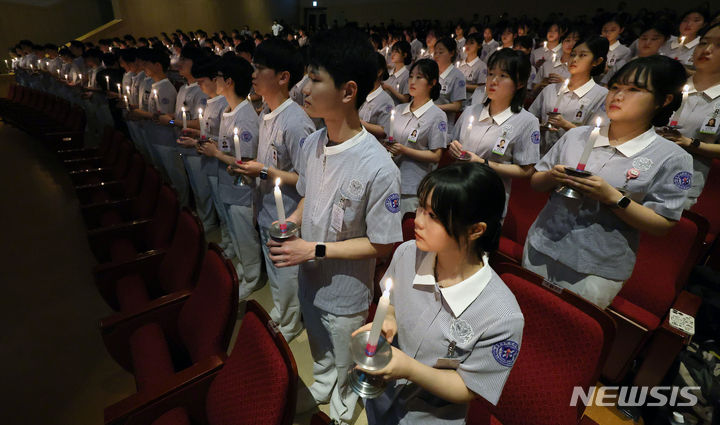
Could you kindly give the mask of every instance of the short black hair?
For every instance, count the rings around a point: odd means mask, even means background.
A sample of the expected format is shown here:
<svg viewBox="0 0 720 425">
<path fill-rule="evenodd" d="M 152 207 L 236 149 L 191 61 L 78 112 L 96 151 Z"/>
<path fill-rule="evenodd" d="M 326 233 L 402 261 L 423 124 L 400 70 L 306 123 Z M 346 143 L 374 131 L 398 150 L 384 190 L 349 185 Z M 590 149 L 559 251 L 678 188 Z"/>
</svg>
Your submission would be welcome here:
<svg viewBox="0 0 720 425">
<path fill-rule="evenodd" d="M 527 92 L 527 83 L 530 73 L 530 62 L 524 53 L 508 48 L 504 48 L 493 53 L 488 60 L 487 66 L 489 71 L 497 67 L 507 73 L 516 85 L 516 90 L 511 101 L 511 111 L 516 114 L 522 109 Z M 485 105 L 489 104 L 492 99 L 486 99 Z"/>
<path fill-rule="evenodd" d="M 532 37 L 527 35 L 523 35 L 525 36 L 520 36 L 514 39 L 514 45 L 522 47 L 522 48 L 531 49 L 534 47 L 534 43 Z"/>
<path fill-rule="evenodd" d="M 151 63 L 159 63 L 162 67 L 163 71 L 167 71 L 169 67 L 170 63 L 170 59 L 168 55 L 164 49 L 156 48 L 150 48 L 150 53 L 148 57 L 147 61 Z"/>
<path fill-rule="evenodd" d="M 403 61 L 405 65 L 409 65 L 412 61 L 412 56 L 410 44 L 406 40 L 401 40 L 394 43 L 391 48 L 391 51 L 398 51 L 401 55 L 405 55 Z"/>
<path fill-rule="evenodd" d="M 74 56 L 68 47 L 62 46 L 64 47 L 60 48 L 59 53 L 60 56 L 66 56 L 72 58 L 74 58 Z"/>
<path fill-rule="evenodd" d="M 466 43 L 471 40 L 472 40 L 481 47 L 484 41 L 484 38 L 482 33 L 478 32 L 474 32 L 465 36 L 466 40 L 467 40 Z"/>
<path fill-rule="evenodd" d="M 333 79 L 336 88 L 340 88 L 344 84 L 353 80 L 357 85 L 357 93 L 355 101 L 355 106 L 358 110 L 372 89 L 376 78 L 376 52 L 366 35 L 357 29 L 347 28 L 330 30 L 319 33 L 312 38 L 308 54 L 310 68 L 324 69 Z"/>
<path fill-rule="evenodd" d="M 599 58 L 603 59 L 599 64 L 594 66 L 591 70 L 590 75 L 594 77 L 602 74 L 605 70 L 609 48 L 609 42 L 606 38 L 596 35 L 592 35 L 578 41 L 575 45 L 576 47 L 582 44 L 586 44 L 593 55 L 593 61 Z"/>
<path fill-rule="evenodd" d="M 682 101 L 681 93 L 683 85 L 687 82 L 687 72 L 681 63 L 666 56 L 654 55 L 631 60 L 615 73 L 608 83 L 608 89 L 615 84 L 623 84 L 630 85 L 648 90 L 654 95 L 656 105 L 660 108 L 655 113 L 652 122 L 652 126 L 663 126 L 667 124 L 673 112 L 679 108 Z M 672 95 L 673 99 L 668 105 L 663 106 L 667 95 Z"/>
<path fill-rule="evenodd" d="M 252 75 L 254 70 L 251 64 L 242 58 L 232 55 L 224 55 L 220 60 L 218 64 L 218 72 L 222 74 L 224 79 L 231 79 L 234 83 L 234 88 L 235 94 L 241 98 L 244 98 L 248 96 L 252 83 Z"/>
<path fill-rule="evenodd" d="M 468 233 L 473 225 L 482 222 L 486 223 L 487 227 L 483 235 L 468 248 L 479 258 L 496 250 L 499 245 L 506 194 L 502 180 L 496 172 L 487 165 L 474 162 L 457 162 L 448 166 L 434 170 L 424 177 L 418 187 L 417 194 L 420 204 L 423 208 L 429 203 L 432 210 L 449 235 L 461 245 L 465 243 Z"/>
<path fill-rule="evenodd" d="M 709 11 L 705 8 L 699 7 L 696 8 L 692 8 L 687 10 L 681 15 L 680 16 L 680 21 L 684 20 L 687 16 L 693 13 L 697 13 L 701 15 L 703 18 L 706 25 L 710 22 L 710 15 Z"/>
<path fill-rule="evenodd" d="M 180 55 L 182 58 L 191 60 L 194 62 L 200 59 L 206 55 L 202 49 L 192 46 L 189 46 L 182 48 Z"/>
<path fill-rule="evenodd" d="M 254 57 L 255 49 L 256 49 L 255 44 L 251 41 L 247 39 L 243 39 L 235 48 L 236 53 L 240 54 L 244 52 L 249 54 L 251 58 Z"/>
<path fill-rule="evenodd" d="M 298 50 L 288 40 L 277 38 L 270 38 L 259 44 L 255 50 L 253 61 L 255 63 L 273 70 L 277 73 L 287 71 L 290 75 L 290 79 L 288 89 L 292 88 L 295 84 L 301 80 L 304 74 L 304 67 L 301 55 Z"/>
<path fill-rule="evenodd" d="M 648 31 L 653 30 L 664 36 L 663 37 L 667 40 L 671 36 L 673 31 L 673 27 L 671 23 L 666 19 L 660 18 L 649 23 L 643 26 L 640 32 L 640 36 L 644 33 Z"/>
<path fill-rule="evenodd" d="M 82 57 L 86 59 L 89 58 L 97 59 L 99 61 L 101 57 L 102 53 L 99 49 L 94 48 L 90 48 L 83 52 Z"/>
<path fill-rule="evenodd" d="M 70 47 L 78 48 L 83 50 L 84 51 L 86 46 L 80 41 L 76 40 L 72 40 L 71 42 L 70 40 Z"/>
<path fill-rule="evenodd" d="M 113 53 L 103 53 L 100 58 L 101 61 L 106 67 L 110 67 L 114 66 L 117 62 L 117 56 Z"/>
<path fill-rule="evenodd" d="M 378 71 L 382 71 L 382 75 L 380 76 L 381 80 L 382 81 L 386 80 L 390 77 L 389 76 L 387 65 L 385 58 L 382 54 L 376 52 L 375 56 L 377 64 L 377 68 L 376 72 Z"/>
<path fill-rule="evenodd" d="M 439 78 L 439 67 L 435 61 L 427 58 L 423 59 L 420 59 L 413 63 L 409 70 L 410 75 L 415 68 L 418 68 L 419 73 L 426 79 L 427 79 L 429 84 L 432 84 L 433 80 L 436 81 L 430 92 L 430 97 L 432 100 L 436 100 L 440 97 L 441 86 Z"/>
<path fill-rule="evenodd" d="M 124 62 L 128 63 L 132 63 L 136 61 L 137 57 L 137 50 L 134 48 L 129 48 L 127 49 L 121 49 L 119 52 L 119 56 Z"/>
<path fill-rule="evenodd" d="M 196 79 L 203 78 L 207 78 L 214 79 L 218 74 L 218 65 L 221 59 L 216 56 L 212 55 L 213 56 L 205 56 L 196 61 L 194 61 L 191 70 L 192 77 Z"/>
<path fill-rule="evenodd" d="M 451 54 L 451 60 L 454 61 L 457 54 L 457 44 L 455 40 L 449 37 L 444 37 L 436 41 L 435 47 L 439 44 L 443 45 Z"/>
<path fill-rule="evenodd" d="M 701 37 L 703 37 L 712 29 L 720 27 L 720 22 L 713 24 L 705 27 L 699 31 L 698 35 Z"/>
</svg>

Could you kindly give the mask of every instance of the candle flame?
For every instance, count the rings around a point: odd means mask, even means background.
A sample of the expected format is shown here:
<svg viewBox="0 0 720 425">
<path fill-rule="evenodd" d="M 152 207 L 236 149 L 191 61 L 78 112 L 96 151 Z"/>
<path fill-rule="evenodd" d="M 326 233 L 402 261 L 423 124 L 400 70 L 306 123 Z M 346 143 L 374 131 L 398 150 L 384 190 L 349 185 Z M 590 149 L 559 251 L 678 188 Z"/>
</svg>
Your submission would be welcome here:
<svg viewBox="0 0 720 425">
<path fill-rule="evenodd" d="M 279 188 L 280 184 L 281 184 L 281 180 L 278 176 L 278 178 L 276 178 L 275 182 L 275 186 Z"/>
<path fill-rule="evenodd" d="M 596 127 L 600 127 L 602 122 L 602 118 L 601 117 L 597 117 L 596 122 Z"/>
<path fill-rule="evenodd" d="M 392 278 L 387 278 L 385 282 L 385 291 L 389 291 L 388 292 L 391 290 L 393 283 Z"/>
<path fill-rule="evenodd" d="M 186 112 L 185 106 L 182 106 L 181 109 L 182 112 Z"/>
<path fill-rule="evenodd" d="M 394 120 L 395 116 L 395 112 L 394 108 L 391 112 L 391 120 Z"/>
<path fill-rule="evenodd" d="M 681 36 L 680 39 L 680 43 L 683 44 L 684 44 L 684 42 L 686 38 L 685 36 Z"/>
<path fill-rule="evenodd" d="M 198 112 L 201 117 L 203 113 L 203 109 L 202 108 L 198 108 Z"/>
<path fill-rule="evenodd" d="M 109 81 L 110 78 L 107 74 L 105 77 L 106 81 Z"/>
<path fill-rule="evenodd" d="M 690 88 L 688 84 L 685 84 L 683 87 L 683 93 L 686 94 L 689 92 L 689 88 Z"/>
<path fill-rule="evenodd" d="M 238 129 L 236 126 L 233 131 L 234 135 L 237 136 L 238 134 Z"/>
<path fill-rule="evenodd" d="M 547 48 L 547 41 L 544 41 L 544 48 Z"/>
</svg>

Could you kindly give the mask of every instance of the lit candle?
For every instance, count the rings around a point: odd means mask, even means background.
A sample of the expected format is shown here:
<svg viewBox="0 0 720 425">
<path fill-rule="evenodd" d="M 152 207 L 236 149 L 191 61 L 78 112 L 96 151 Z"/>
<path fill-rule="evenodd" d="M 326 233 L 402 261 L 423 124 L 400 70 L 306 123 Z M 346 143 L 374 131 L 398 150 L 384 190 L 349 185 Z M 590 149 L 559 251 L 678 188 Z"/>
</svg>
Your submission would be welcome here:
<svg viewBox="0 0 720 425">
<path fill-rule="evenodd" d="M 185 106 L 182 106 L 182 116 L 183 130 L 187 130 L 186 111 L 186 110 Z"/>
<path fill-rule="evenodd" d="M 395 112 L 394 108 L 391 112 L 389 137 L 388 139 L 390 143 L 394 142 L 394 136 L 393 138 L 394 130 Z"/>
<path fill-rule="evenodd" d="M 118 96 L 122 96 L 122 87 L 120 83 L 117 83 L 117 86 Z"/>
<path fill-rule="evenodd" d="M 459 61 L 458 61 L 456 61 L 456 67 L 458 67 L 459 69 L 460 63 Z"/>
<path fill-rule="evenodd" d="M 599 116 L 596 121 L 596 127 L 593 129 L 587 142 L 579 162 L 576 168 L 580 171 L 584 171 L 591 152 L 599 135 L 600 131 L 600 126 L 602 121 Z"/>
<path fill-rule="evenodd" d="M 377 306 L 372 325 L 365 350 L 367 356 L 371 357 L 375 355 L 381 332 L 383 323 L 386 316 L 390 301 L 390 290 L 392 285 L 392 281 L 389 277 L 386 281 L 385 288 Z"/>
<path fill-rule="evenodd" d="M 544 41 L 543 46 L 544 50 L 547 50 L 547 41 Z"/>
<path fill-rule="evenodd" d="M 34 71 L 33 65 L 31 64 L 29 64 L 31 72 L 33 69 Z"/>
<path fill-rule="evenodd" d="M 157 89 L 153 89 L 153 93 L 155 100 L 155 108 L 159 113 L 159 101 Z"/>
<path fill-rule="evenodd" d="M 64 75 L 66 82 L 68 79 L 68 74 L 66 74 Z"/>
<path fill-rule="evenodd" d="M 110 79 L 109 75 L 107 75 L 105 76 L 106 84 L 106 91 L 110 91 L 109 81 Z"/>
<path fill-rule="evenodd" d="M 237 127 L 235 127 L 233 131 L 233 138 L 235 153 L 235 158 L 238 163 L 240 163 L 242 158 L 241 154 L 239 137 L 238 135 L 239 131 Z"/>
<path fill-rule="evenodd" d="M 129 96 L 130 95 L 131 89 L 129 85 L 127 85 L 126 88 L 126 92 Z"/>
<path fill-rule="evenodd" d="M 198 108 L 198 117 L 200 125 L 201 135 L 201 139 L 205 139 L 206 137 L 205 124 L 203 116 L 203 110 L 202 108 Z"/>
<path fill-rule="evenodd" d="M 555 53 L 553 53 L 552 57 L 552 61 L 553 65 L 555 63 L 557 58 L 557 54 Z"/>
<path fill-rule="evenodd" d="M 567 88 L 569 84 L 569 79 L 566 79 L 563 85 L 559 90 L 557 93 L 557 98 L 556 103 L 553 109 L 553 113 L 558 113 L 558 112 L 562 97 L 561 97 L 564 92 Z"/>
<path fill-rule="evenodd" d="M 276 206 L 278 218 L 278 224 L 281 231 L 283 232 L 287 231 L 287 226 L 282 195 L 280 188 L 281 181 L 278 177 L 275 181 L 274 195 Z"/>
<path fill-rule="evenodd" d="M 498 46 L 496 49 L 496 51 L 498 51 L 502 50 L 503 47 L 502 46 Z"/>
<path fill-rule="evenodd" d="M 125 94 L 124 99 L 126 105 L 126 109 L 129 111 L 130 110 L 128 96 L 126 95 Z"/>
<path fill-rule="evenodd" d="M 425 52 L 425 49 L 421 49 L 420 55 L 423 56 L 424 56 Z"/>
<path fill-rule="evenodd" d="M 673 117 L 671 120 L 670 125 L 672 127 L 676 127 L 681 114 L 687 99 L 689 95 L 689 85 L 687 84 L 683 86 L 682 99 L 681 104 L 678 109 L 674 112 Z"/>
<path fill-rule="evenodd" d="M 83 76 L 82 74 L 78 74 L 79 82 L 80 86 L 84 85 L 83 84 Z"/>
<path fill-rule="evenodd" d="M 686 36 L 681 36 L 679 40 L 680 41 L 680 45 L 683 46 L 686 38 Z"/>
<path fill-rule="evenodd" d="M 463 137 L 462 138 L 463 141 L 467 139 L 469 136 L 471 132 L 473 125 L 474 120 L 474 116 L 471 115 L 469 119 L 469 122 L 466 129 L 465 136 Z"/>
</svg>

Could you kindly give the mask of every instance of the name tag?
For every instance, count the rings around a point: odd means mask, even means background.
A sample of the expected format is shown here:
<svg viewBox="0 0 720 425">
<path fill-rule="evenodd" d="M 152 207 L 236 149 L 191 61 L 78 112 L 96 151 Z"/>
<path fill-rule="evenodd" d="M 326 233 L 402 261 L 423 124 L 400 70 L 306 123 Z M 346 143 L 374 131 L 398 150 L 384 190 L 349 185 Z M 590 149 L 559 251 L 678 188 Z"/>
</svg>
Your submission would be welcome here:
<svg viewBox="0 0 720 425">
<path fill-rule="evenodd" d="M 503 156 L 507 148 L 509 143 L 507 139 L 507 134 L 505 131 L 502 136 L 499 138 L 494 147 L 492 151 L 492 153 L 502 156 Z"/>
<path fill-rule="evenodd" d="M 700 128 L 700 133 L 705 134 L 713 135 L 717 133 L 720 124 L 718 121 L 718 115 L 719 111 L 717 109 L 714 113 L 704 119 L 702 124 Z"/>
<path fill-rule="evenodd" d="M 416 143 L 418 138 L 418 130 L 417 128 L 413 130 L 408 137 L 407 141 L 412 143 Z"/>
<path fill-rule="evenodd" d="M 342 198 L 340 201 L 333 204 L 331 216 L 331 223 L 332 229 L 341 233 L 344 219 L 344 206 L 341 204 L 344 202 Z"/>
<path fill-rule="evenodd" d="M 221 140 L 219 148 L 224 153 L 230 153 L 231 151 L 231 149 L 229 143 L 227 139 L 227 136 L 223 136 L 222 140 Z"/>
</svg>

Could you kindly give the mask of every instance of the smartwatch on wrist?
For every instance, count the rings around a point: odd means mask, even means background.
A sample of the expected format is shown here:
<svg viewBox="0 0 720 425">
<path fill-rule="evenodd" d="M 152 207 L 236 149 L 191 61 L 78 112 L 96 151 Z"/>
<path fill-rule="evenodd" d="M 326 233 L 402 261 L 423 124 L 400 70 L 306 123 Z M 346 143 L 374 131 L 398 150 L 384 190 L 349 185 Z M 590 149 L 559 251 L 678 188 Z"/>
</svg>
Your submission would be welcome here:
<svg viewBox="0 0 720 425">
<path fill-rule="evenodd" d="M 691 142 L 690 147 L 696 149 L 700 147 L 701 141 L 701 140 L 697 138 L 693 138 Z"/>
<path fill-rule="evenodd" d="M 625 209 L 630 205 L 631 201 L 631 199 L 626 196 L 622 196 L 615 206 L 616 208 Z"/>
<path fill-rule="evenodd" d="M 269 168 L 268 166 L 264 166 L 260 172 L 259 176 L 262 180 L 266 180 L 268 177 L 268 172 Z"/>
<path fill-rule="evenodd" d="M 315 247 L 315 258 L 324 258 L 326 254 L 326 245 L 322 243 L 317 243 Z"/>
<path fill-rule="evenodd" d="M 176 122 L 172 119 L 170 120 L 169 121 L 169 125 L 174 125 L 175 123 Z"/>
</svg>

